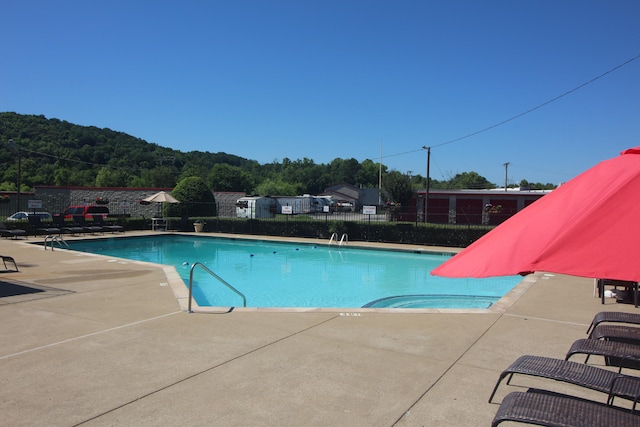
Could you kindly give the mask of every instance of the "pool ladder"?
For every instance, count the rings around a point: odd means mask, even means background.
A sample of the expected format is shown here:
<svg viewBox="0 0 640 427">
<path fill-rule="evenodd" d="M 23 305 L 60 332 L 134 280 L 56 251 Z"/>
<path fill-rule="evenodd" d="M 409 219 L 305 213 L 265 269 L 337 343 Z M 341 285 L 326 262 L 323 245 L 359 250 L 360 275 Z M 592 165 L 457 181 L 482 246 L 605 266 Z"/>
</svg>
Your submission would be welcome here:
<svg viewBox="0 0 640 427">
<path fill-rule="evenodd" d="M 334 232 L 331 237 L 330 240 L 329 244 L 331 247 L 331 244 L 335 242 L 338 246 L 342 246 L 344 244 L 346 245 L 348 242 L 348 236 L 345 232 L 341 237 L 338 243 L 338 234 Z"/>
<path fill-rule="evenodd" d="M 195 267 L 200 267 L 211 275 L 232 291 L 241 297 L 243 301 L 243 307 L 246 307 L 246 298 L 244 294 L 243 294 L 212 271 L 203 264 L 199 262 L 197 262 L 192 265 L 190 270 L 189 287 L 189 291 L 188 312 L 192 313 L 192 298 L 193 276 Z"/>
<path fill-rule="evenodd" d="M 44 246 L 44 250 L 48 249 L 47 248 L 47 244 L 50 244 L 51 249 L 53 252 L 54 248 L 54 243 L 57 243 L 61 248 L 64 244 L 65 247 L 69 247 L 68 243 L 64 240 L 62 236 L 58 235 L 56 236 L 52 235 L 48 235 L 45 237 Z"/>
</svg>

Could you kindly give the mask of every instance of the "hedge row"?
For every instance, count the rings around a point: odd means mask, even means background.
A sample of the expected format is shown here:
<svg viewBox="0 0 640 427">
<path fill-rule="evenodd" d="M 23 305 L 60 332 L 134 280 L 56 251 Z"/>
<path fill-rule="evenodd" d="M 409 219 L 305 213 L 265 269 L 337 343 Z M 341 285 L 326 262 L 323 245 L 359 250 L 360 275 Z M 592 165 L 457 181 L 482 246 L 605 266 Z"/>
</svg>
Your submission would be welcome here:
<svg viewBox="0 0 640 427">
<path fill-rule="evenodd" d="M 485 234 L 493 228 L 489 226 L 467 226 L 398 222 L 327 221 L 319 221 L 303 216 L 285 216 L 275 219 L 249 219 L 212 217 L 208 218 L 171 218 L 171 228 L 180 231 L 194 231 L 193 222 L 199 221 L 204 223 L 204 231 L 234 234 L 241 234 L 330 239 L 334 232 L 339 240 L 345 233 L 350 241 L 362 241 L 458 247 L 465 247 Z M 126 230 L 151 230 L 151 219 L 127 218 L 115 222 L 124 226 Z M 13 223 L 11 228 L 22 228 L 33 233 L 26 221 Z"/>
<path fill-rule="evenodd" d="M 456 247 L 466 247 L 493 228 L 486 226 L 466 226 L 414 223 L 409 223 L 330 221 L 324 222 L 301 217 L 290 220 L 269 220 L 251 219 L 213 218 L 206 221 L 204 231 L 234 234 L 242 234 L 329 239 L 335 232 L 339 240 L 345 233 L 350 241 L 363 241 L 428 245 Z"/>
</svg>

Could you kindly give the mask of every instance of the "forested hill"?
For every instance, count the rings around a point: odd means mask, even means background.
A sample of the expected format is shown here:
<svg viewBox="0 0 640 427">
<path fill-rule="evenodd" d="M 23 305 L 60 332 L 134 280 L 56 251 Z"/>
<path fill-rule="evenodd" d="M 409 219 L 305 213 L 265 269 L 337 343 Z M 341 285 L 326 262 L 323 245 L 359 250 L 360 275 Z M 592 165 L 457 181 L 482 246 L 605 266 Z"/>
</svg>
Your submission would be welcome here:
<svg viewBox="0 0 640 427">
<path fill-rule="evenodd" d="M 17 159 L 19 150 L 21 161 L 21 190 L 28 191 L 38 185 L 122 187 L 172 187 L 184 177 L 200 176 L 216 191 L 244 191 L 248 193 L 290 195 L 322 192 L 326 187 L 344 182 L 365 187 L 377 187 L 379 166 L 368 159 L 361 163 L 354 159 L 336 159 L 327 165 L 316 164 L 308 159 L 292 161 L 286 158 L 282 161 L 261 165 L 256 161 L 221 152 L 183 152 L 160 146 L 121 132 L 89 126 L 76 125 L 63 120 L 47 118 L 41 115 L 26 115 L 7 112 L 0 114 L 0 190 L 11 191 L 16 189 L 18 165 Z"/>
<path fill-rule="evenodd" d="M 160 146 L 121 132 L 89 126 L 82 126 L 56 119 L 48 119 L 41 115 L 25 115 L 6 112 L 0 114 L 0 139 L 2 146 L 0 157 L 0 188 L 5 189 L 15 182 L 17 170 L 17 148 L 21 151 L 22 185 L 30 188 L 36 185 L 55 185 L 94 186 L 101 171 L 107 169 L 102 175 L 110 175 L 113 186 L 172 187 L 186 170 L 210 169 L 213 164 L 220 163 L 241 167 L 258 163 L 224 153 L 193 152 L 185 153 Z M 11 138 L 15 142 L 12 148 L 9 143 Z"/>
<path fill-rule="evenodd" d="M 29 191 L 39 185 L 116 187 L 173 187 L 183 178 L 194 176 L 202 177 L 211 189 L 218 191 L 243 191 L 249 194 L 282 195 L 319 194 L 332 185 L 346 183 L 361 187 L 377 188 L 379 184 L 379 173 L 382 172 L 383 198 L 392 201 L 404 201 L 411 197 L 413 191 L 425 187 L 425 178 L 417 174 L 409 177 L 398 171 L 388 171 L 387 167 L 367 159 L 361 162 L 353 158 L 347 159 L 336 158 L 328 164 L 316 164 L 312 159 L 292 160 L 286 158 L 266 164 L 222 152 L 183 152 L 160 146 L 121 132 L 89 126 L 76 125 L 63 120 L 47 118 L 41 115 L 26 115 L 7 112 L 0 114 L 0 191 L 16 191 L 18 179 L 18 152 L 20 159 L 20 191 Z M 475 172 L 464 172 L 444 181 L 430 180 L 430 188 L 469 189 L 488 189 L 496 186 Z M 551 184 L 530 184 L 535 189 L 554 188 Z"/>
</svg>

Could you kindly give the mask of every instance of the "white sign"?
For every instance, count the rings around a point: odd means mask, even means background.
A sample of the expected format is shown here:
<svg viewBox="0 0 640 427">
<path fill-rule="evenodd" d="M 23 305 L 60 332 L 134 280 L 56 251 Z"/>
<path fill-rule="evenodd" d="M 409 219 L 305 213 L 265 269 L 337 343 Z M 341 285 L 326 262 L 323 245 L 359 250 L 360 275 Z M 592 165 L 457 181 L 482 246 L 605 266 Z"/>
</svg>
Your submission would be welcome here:
<svg viewBox="0 0 640 427">
<path fill-rule="evenodd" d="M 363 214 L 368 215 L 376 215 L 376 206 L 363 206 Z"/>
<path fill-rule="evenodd" d="M 323 206 L 323 212 L 326 213 L 330 212 L 330 207 L 328 206 Z"/>
<path fill-rule="evenodd" d="M 282 206 L 282 214 L 292 214 L 293 212 L 293 207 L 291 206 Z"/>
<path fill-rule="evenodd" d="M 42 201 L 40 200 L 28 200 L 28 205 L 27 203 L 28 209 L 41 209 L 42 207 Z"/>
</svg>

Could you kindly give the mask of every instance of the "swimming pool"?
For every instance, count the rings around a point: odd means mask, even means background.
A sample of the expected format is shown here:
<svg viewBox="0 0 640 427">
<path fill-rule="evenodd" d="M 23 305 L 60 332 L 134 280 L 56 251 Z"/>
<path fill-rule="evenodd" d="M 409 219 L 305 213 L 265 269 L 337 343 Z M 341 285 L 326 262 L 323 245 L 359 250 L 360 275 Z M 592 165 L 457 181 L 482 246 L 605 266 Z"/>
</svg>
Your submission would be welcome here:
<svg viewBox="0 0 640 427">
<path fill-rule="evenodd" d="M 163 235 L 145 237 L 109 238 L 69 242 L 70 249 L 104 255 L 174 266 L 188 287 L 191 265 L 200 262 L 245 295 L 248 307 L 389 308 L 488 308 L 521 281 L 519 276 L 484 279 L 453 279 L 431 276 L 430 271 L 450 257 L 450 254 L 417 251 L 383 250 L 268 241 L 201 236 Z M 193 297 L 199 306 L 242 306 L 241 299 L 201 269 L 194 269 Z"/>
</svg>

